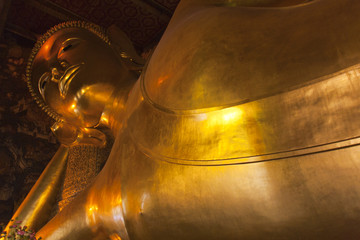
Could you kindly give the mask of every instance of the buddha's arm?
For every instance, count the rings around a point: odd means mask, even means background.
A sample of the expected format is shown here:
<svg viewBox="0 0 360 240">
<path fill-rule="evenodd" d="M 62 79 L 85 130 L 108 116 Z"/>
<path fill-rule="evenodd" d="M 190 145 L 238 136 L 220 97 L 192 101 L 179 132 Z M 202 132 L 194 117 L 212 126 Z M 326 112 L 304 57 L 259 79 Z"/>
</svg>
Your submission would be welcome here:
<svg viewBox="0 0 360 240">
<path fill-rule="evenodd" d="M 66 167 L 67 158 L 68 154 L 68 147 L 61 145 L 60 147 L 39 178 L 23 202 L 14 214 L 13 219 L 17 219 L 22 222 L 21 225 L 28 226 L 29 229 L 38 230 L 49 220 L 51 212 L 53 207 L 56 202 L 56 198 L 60 187 L 63 181 L 64 174 Z M 8 231 L 10 226 L 14 223 L 9 223 L 5 230 Z"/>
<path fill-rule="evenodd" d="M 116 162 L 109 159 L 106 164 L 93 183 L 82 192 L 58 214 L 41 229 L 37 232 L 37 236 L 47 240 L 54 240 L 65 239 L 69 240 L 76 239 L 109 239 L 109 236 L 116 236 L 114 239 L 128 240 L 127 232 L 125 227 L 122 207 L 120 179 L 119 172 Z"/>
<path fill-rule="evenodd" d="M 88 190 L 81 193 L 67 206 L 48 223 L 39 231 L 37 233 L 37 237 L 42 237 L 42 239 L 52 239 L 50 240 L 59 239 L 75 240 L 78 239 L 106 239 L 106 235 L 95 223 L 88 214 L 86 207 L 86 203 L 88 194 Z"/>
</svg>

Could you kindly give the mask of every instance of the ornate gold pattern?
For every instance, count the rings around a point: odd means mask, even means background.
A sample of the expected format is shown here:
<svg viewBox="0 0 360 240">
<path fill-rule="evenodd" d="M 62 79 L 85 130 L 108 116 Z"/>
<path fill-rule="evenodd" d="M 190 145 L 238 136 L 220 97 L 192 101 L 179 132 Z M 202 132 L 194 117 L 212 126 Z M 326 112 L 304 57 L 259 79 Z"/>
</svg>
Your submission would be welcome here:
<svg viewBox="0 0 360 240">
<path fill-rule="evenodd" d="M 106 161 L 109 155 L 112 146 L 112 142 L 108 138 L 107 146 L 102 148 L 91 145 L 86 145 L 84 144 L 70 147 L 67 165 L 65 173 L 65 176 L 60 198 L 58 202 L 58 207 L 60 211 L 68 204 L 93 181 L 102 168 Z"/>
</svg>

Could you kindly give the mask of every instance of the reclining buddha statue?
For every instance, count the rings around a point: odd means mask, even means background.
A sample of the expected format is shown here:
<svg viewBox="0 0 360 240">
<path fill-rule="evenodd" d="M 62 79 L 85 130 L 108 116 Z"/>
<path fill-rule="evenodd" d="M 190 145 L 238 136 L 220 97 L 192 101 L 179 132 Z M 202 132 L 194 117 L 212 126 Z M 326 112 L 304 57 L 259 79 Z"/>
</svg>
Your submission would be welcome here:
<svg viewBox="0 0 360 240">
<path fill-rule="evenodd" d="M 29 63 L 28 79 L 30 87 L 40 104 L 63 125 L 67 124 L 82 129 L 110 128 L 116 139 L 106 164 L 93 183 L 36 233 L 45 239 L 115 239 L 147 240 L 252 239 L 358 239 L 360 232 L 360 128 L 358 123 L 360 102 L 360 2 L 353 0 L 316 0 L 312 1 L 290 0 L 277 1 L 265 0 L 182 0 L 179 5 L 163 36 L 139 78 L 114 55 L 111 45 L 99 35 L 85 28 L 69 24 L 56 27 L 39 42 Z"/>
</svg>

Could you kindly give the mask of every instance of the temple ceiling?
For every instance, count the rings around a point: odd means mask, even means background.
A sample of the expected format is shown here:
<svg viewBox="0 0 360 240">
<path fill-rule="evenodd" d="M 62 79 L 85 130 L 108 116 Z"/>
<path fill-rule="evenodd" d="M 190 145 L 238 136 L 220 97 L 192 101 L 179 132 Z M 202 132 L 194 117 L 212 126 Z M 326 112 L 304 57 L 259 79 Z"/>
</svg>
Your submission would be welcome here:
<svg viewBox="0 0 360 240">
<path fill-rule="evenodd" d="M 8 7 L 7 18 L 4 29 L 30 39 L 35 40 L 37 36 L 43 33 L 52 26 L 65 21 L 76 20 L 83 20 L 93 22 L 105 28 L 114 24 L 124 31 L 138 49 L 142 50 L 153 46 L 159 40 L 169 21 L 179 1 L 180 0 L 75 0 L 11 0 L 10 6 Z"/>
</svg>

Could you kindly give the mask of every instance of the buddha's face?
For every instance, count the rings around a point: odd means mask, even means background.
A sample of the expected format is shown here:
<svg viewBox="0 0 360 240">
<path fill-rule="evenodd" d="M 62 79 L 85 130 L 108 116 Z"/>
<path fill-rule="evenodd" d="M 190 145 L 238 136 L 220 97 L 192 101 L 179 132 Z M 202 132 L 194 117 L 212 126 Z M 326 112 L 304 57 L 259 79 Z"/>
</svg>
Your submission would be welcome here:
<svg viewBox="0 0 360 240">
<path fill-rule="evenodd" d="M 125 81 L 124 76 L 127 71 L 122 65 L 110 46 L 95 34 L 85 29 L 75 28 L 65 28 L 53 34 L 42 46 L 34 59 L 32 67 L 32 83 L 47 104 L 59 114 L 68 122 L 74 125 L 82 127 L 90 127 L 94 126 L 98 123 L 105 106 L 114 91 L 114 86 L 120 81 Z"/>
</svg>

